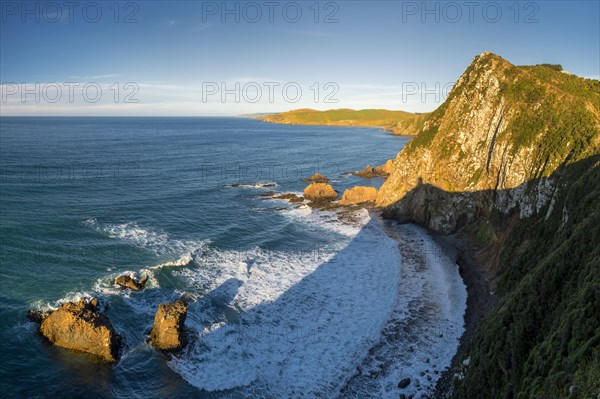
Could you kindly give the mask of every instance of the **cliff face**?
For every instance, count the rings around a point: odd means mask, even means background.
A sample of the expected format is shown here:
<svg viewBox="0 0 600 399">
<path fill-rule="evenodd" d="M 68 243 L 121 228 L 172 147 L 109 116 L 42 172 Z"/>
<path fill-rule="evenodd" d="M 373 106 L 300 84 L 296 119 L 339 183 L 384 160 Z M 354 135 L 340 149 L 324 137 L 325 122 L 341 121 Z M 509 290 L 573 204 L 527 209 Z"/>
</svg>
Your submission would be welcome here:
<svg viewBox="0 0 600 399">
<path fill-rule="evenodd" d="M 530 216 L 540 211 L 552 198 L 557 188 L 555 179 L 549 177 L 561 164 L 574 162 L 598 152 L 600 138 L 600 83 L 559 72 L 544 66 L 528 67 L 517 67 L 489 52 L 477 57 L 460 78 L 444 104 L 426 118 L 419 133 L 395 159 L 393 172 L 378 194 L 377 205 L 386 208 L 387 215 L 405 221 L 414 220 L 440 232 L 449 233 L 495 208 L 505 213 L 518 207 L 521 217 Z"/>
<path fill-rule="evenodd" d="M 461 378 L 454 380 L 453 398 L 595 398 L 600 388 L 600 82 L 569 75 L 545 66 L 517 67 L 493 54 L 485 53 L 476 58 L 460 78 L 444 104 L 427 117 L 420 132 L 393 161 L 392 173 L 378 193 L 377 202 L 386 216 L 405 222 L 416 222 L 442 233 L 463 232 L 477 244 L 480 266 L 493 272 L 500 300 L 498 306 L 481 321 L 464 357 L 454 362 L 463 368 Z"/>
</svg>

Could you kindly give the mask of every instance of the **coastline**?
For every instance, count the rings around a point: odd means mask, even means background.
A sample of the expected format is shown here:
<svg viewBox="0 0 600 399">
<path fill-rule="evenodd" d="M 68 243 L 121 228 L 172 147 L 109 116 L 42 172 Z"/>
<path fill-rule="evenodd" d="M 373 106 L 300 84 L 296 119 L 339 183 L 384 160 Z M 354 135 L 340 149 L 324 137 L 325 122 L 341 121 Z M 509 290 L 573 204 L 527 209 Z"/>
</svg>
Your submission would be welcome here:
<svg viewBox="0 0 600 399">
<path fill-rule="evenodd" d="M 270 121 L 266 120 L 261 117 L 247 116 L 243 115 L 239 117 L 242 117 L 252 119 L 266 123 L 273 124 L 286 125 L 309 126 L 321 126 L 319 127 L 328 126 L 336 127 L 357 128 L 373 128 L 381 130 L 395 136 L 415 137 L 415 134 L 400 133 L 389 126 L 379 125 L 362 125 L 339 123 L 329 123 L 325 124 L 319 123 L 308 123 L 286 122 L 278 122 Z"/>
<path fill-rule="evenodd" d="M 467 288 L 467 305 L 464 317 L 464 331 L 459 341 L 459 345 L 449 368 L 443 372 L 436 384 L 434 398 L 444 399 L 452 397 L 453 389 L 453 380 L 456 375 L 461 375 L 466 366 L 463 362 L 468 351 L 469 345 L 476 331 L 480 321 L 491 312 L 498 303 L 499 298 L 495 293 L 495 287 L 490 274 L 477 258 L 477 247 L 468 236 L 458 233 L 445 236 L 428 230 L 430 235 L 448 256 L 455 260 L 459 267 L 459 272 L 462 279 Z"/>
<path fill-rule="evenodd" d="M 476 255 L 478 248 L 473 242 L 471 238 L 464 234 L 457 233 L 450 235 L 443 235 L 417 224 L 426 231 L 428 235 L 440 248 L 443 254 L 455 262 L 458 266 L 460 276 L 467 290 L 467 300 L 464 318 L 464 331 L 460 337 L 456 351 L 453 356 L 449 367 L 443 371 L 434 386 L 433 398 L 443 399 L 450 398 L 453 392 L 453 379 L 462 374 L 466 366 L 463 362 L 468 351 L 469 345 L 476 331 L 480 321 L 491 312 L 498 302 L 498 298 L 495 294 L 495 287 L 490 274 L 486 268 L 481 266 L 481 262 Z M 381 209 L 375 212 L 385 220 L 382 216 Z"/>
<path fill-rule="evenodd" d="M 382 329 L 380 339 L 369 351 L 357 371 L 344 388 L 341 397 L 398 397 L 402 398 L 419 397 L 435 397 L 437 382 L 452 363 L 458 349 L 464 330 L 462 326 L 467 303 L 467 289 L 456 266 L 454 252 L 447 246 L 443 247 L 428 230 L 414 223 L 400 224 L 395 221 L 383 218 L 379 210 L 371 208 L 372 215 L 383 222 L 383 233 L 394 241 L 401 255 L 399 262 L 400 281 L 398 287 L 398 301 L 395 309 Z M 372 396 L 376 391 L 381 396 Z"/>
</svg>

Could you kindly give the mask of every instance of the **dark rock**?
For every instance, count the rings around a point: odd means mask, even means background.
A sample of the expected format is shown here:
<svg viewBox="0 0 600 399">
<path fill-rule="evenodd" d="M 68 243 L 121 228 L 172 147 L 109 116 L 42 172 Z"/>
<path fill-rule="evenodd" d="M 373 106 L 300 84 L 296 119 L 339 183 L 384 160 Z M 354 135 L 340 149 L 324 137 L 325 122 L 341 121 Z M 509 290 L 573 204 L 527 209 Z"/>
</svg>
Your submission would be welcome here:
<svg viewBox="0 0 600 399">
<path fill-rule="evenodd" d="M 404 378 L 398 383 L 398 387 L 402 389 L 407 387 L 410 383 L 411 382 L 410 378 Z"/>
<path fill-rule="evenodd" d="M 295 203 L 304 201 L 304 199 L 292 193 L 286 193 L 282 194 L 273 196 L 274 199 L 287 200 L 292 203 Z"/>
<path fill-rule="evenodd" d="M 52 313 L 52 311 L 48 311 L 36 310 L 29 309 L 31 310 L 28 310 L 27 315 L 28 319 L 34 322 L 39 323 L 40 323 Z"/>
<path fill-rule="evenodd" d="M 125 275 L 121 275 L 115 279 L 114 285 L 115 284 L 124 289 L 128 288 L 134 291 L 139 291 L 143 289 L 148 279 L 148 275 L 138 281 L 130 276 Z"/>
</svg>

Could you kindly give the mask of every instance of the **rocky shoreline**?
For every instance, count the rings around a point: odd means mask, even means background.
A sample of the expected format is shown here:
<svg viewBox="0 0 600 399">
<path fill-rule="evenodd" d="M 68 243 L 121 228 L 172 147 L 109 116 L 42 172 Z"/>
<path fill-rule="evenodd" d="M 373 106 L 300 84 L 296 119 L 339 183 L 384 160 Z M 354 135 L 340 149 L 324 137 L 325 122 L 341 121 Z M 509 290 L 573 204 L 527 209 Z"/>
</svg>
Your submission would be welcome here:
<svg viewBox="0 0 600 399">
<path fill-rule="evenodd" d="M 498 298 L 495 293 L 495 285 L 490 272 L 485 268 L 481 266 L 481 261 L 476 258 L 477 247 L 473 242 L 473 238 L 465 234 L 442 235 L 428 230 L 433 238 L 448 257 L 455 260 L 459 267 L 459 273 L 467 288 L 467 306 L 464 318 L 465 324 L 464 332 L 460 339 L 459 346 L 452 360 L 450 368 L 443 372 L 436 385 L 435 398 L 440 399 L 451 398 L 453 391 L 453 380 L 460 377 L 469 363 L 467 356 L 469 344 L 474 335 L 480 321 L 491 312 L 498 302 Z"/>
<path fill-rule="evenodd" d="M 95 360 L 101 363 L 114 363 L 119 360 L 123 345 L 123 341 L 106 314 L 109 304 L 101 304 L 97 297 L 84 297 L 75 302 L 65 302 L 56 309 L 43 311 L 30 309 L 27 314 L 28 318 L 39 325 L 38 331 L 45 340 L 55 346 L 90 355 Z M 185 328 L 185 321 L 187 313 L 187 304 L 184 298 L 172 303 L 161 303 L 158 307 L 154 320 L 153 327 L 148 336 L 147 342 L 151 343 L 156 350 L 166 353 L 179 351 L 185 346 L 187 339 Z M 139 291 L 144 289 L 149 276 L 145 276 L 140 280 L 125 274 L 116 278 L 112 284 L 124 290 Z"/>
<path fill-rule="evenodd" d="M 30 319 L 40 323 L 40 332 L 49 342 L 61 347 L 91 354 L 104 362 L 112 363 L 119 360 L 120 338 L 99 306 L 96 298 L 88 298 L 75 302 L 69 302 L 52 312 L 30 312 Z M 428 230 L 430 235 L 448 258 L 454 260 L 459 266 L 459 270 L 468 292 L 466 313 L 464 317 L 465 329 L 450 368 L 440 373 L 433 398 L 447 398 L 452 394 L 453 380 L 464 371 L 464 361 L 468 346 L 479 322 L 497 303 L 492 282 L 486 270 L 478 266 L 475 247 L 468 236 L 455 234 L 448 236 L 440 235 Z M 313 176 L 304 179 L 308 184 L 302 196 L 291 193 L 271 192 L 259 195 L 266 198 L 288 201 L 290 204 L 307 205 L 317 209 L 339 211 L 339 218 L 344 218 L 347 212 L 359 208 L 368 208 L 380 217 L 386 217 L 381 209 L 374 207 L 378 189 L 371 187 L 356 186 L 346 190 L 341 196 L 329 183 L 327 178 L 319 174 Z M 187 310 L 187 302 L 181 300 L 176 302 L 160 304 L 155 315 L 153 327 L 148 336 L 148 341 L 156 350 L 165 353 L 181 350 L 186 344 L 185 322 Z M 134 291 L 143 290 L 148 277 L 139 278 L 124 275 L 116 278 L 112 283 L 117 287 Z M 410 384 L 410 379 L 406 378 L 398 382 L 399 389 Z M 43 327 L 52 324 L 48 320 L 55 320 L 54 328 Z M 73 336 L 73 325 L 80 331 Z M 95 334 L 98 326 L 102 327 L 101 333 Z M 431 395 L 432 386 L 428 386 L 427 394 Z M 62 317 L 63 313 L 70 317 Z"/>
<path fill-rule="evenodd" d="M 422 225 L 448 258 L 454 260 L 459 267 L 459 273 L 467 289 L 467 305 L 464 317 L 464 332 L 460 339 L 459 345 L 449 368 L 442 372 L 436 384 L 433 398 L 448 398 L 452 396 L 453 390 L 453 380 L 462 376 L 469 362 L 467 356 L 469 344 L 476 330 L 479 323 L 498 304 L 498 298 L 495 293 L 496 289 L 491 271 L 482 266 L 484 260 L 478 253 L 481 249 L 475 243 L 475 239 L 466 233 L 456 233 L 449 235 L 444 235 L 436 232 L 428 227 Z M 324 183 L 314 183 L 306 187 L 310 194 L 303 196 L 310 201 L 307 205 L 323 209 L 337 209 L 358 204 L 344 199 L 352 196 L 352 192 L 360 192 L 362 199 L 369 199 L 361 204 L 375 212 L 380 218 L 386 216 L 382 209 L 375 208 L 372 199 L 372 193 L 364 187 L 358 186 L 347 190 L 339 201 L 332 203 L 335 199 L 333 193 L 337 194 L 332 187 Z M 287 200 L 291 203 L 303 202 L 303 198 L 292 194 L 277 194 L 273 193 L 267 196 L 274 199 Z M 319 190 L 324 191 L 324 199 L 320 200 L 319 195 L 311 197 L 310 192 Z M 315 181 L 328 181 L 322 176 L 318 176 L 318 179 L 309 178 L 304 180 L 308 182 Z M 408 385 L 406 379 L 399 382 L 399 387 Z M 371 187 L 376 193 L 378 191 Z M 323 206 L 325 201 L 327 207 Z M 365 196 L 364 192 L 369 192 Z"/>
</svg>

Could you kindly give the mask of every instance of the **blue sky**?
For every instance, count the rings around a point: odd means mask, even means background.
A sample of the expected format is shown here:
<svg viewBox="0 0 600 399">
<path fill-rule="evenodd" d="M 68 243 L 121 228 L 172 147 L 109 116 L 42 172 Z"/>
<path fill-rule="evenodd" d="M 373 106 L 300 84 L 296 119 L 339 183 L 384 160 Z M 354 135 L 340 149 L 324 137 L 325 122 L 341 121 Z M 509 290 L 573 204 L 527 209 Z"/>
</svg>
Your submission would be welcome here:
<svg viewBox="0 0 600 399">
<path fill-rule="evenodd" d="M 600 9 L 598 1 L 475 1 L 471 2 L 353 1 L 322 2 L 308 1 L 205 2 L 197 1 L 73 1 L 71 6 L 66 2 L 31 1 L 27 2 L 1 0 L 1 47 L 2 115 L 237 115 L 245 113 L 283 111 L 296 108 L 385 108 L 421 112 L 433 110 L 442 102 L 445 94 L 475 56 L 489 50 L 516 64 L 559 63 L 572 74 L 598 79 L 600 73 Z"/>
</svg>

